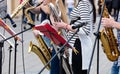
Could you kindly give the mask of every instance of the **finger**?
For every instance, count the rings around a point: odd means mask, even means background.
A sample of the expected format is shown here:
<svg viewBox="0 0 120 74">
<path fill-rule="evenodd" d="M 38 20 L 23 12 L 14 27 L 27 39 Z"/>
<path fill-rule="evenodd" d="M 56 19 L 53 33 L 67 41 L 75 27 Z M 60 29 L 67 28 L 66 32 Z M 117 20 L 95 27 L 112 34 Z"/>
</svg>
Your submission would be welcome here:
<svg viewBox="0 0 120 74">
<path fill-rule="evenodd" d="M 55 22 L 52 23 L 55 25 L 57 25 L 57 23 Z"/>
</svg>

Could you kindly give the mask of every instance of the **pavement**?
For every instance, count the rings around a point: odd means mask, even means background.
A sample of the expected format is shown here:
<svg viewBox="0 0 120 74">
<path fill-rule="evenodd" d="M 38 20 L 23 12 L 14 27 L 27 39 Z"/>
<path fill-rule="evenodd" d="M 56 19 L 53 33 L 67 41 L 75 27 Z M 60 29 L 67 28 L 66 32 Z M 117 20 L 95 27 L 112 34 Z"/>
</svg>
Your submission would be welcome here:
<svg viewBox="0 0 120 74">
<path fill-rule="evenodd" d="M 44 66 L 41 61 L 36 54 L 32 52 L 28 54 L 29 46 L 30 41 L 31 41 L 37 45 L 38 45 L 38 44 L 32 32 L 32 30 L 29 30 L 25 32 L 24 33 L 19 35 L 23 40 L 23 43 L 22 43 L 19 41 L 17 41 L 18 45 L 17 46 L 17 54 L 16 58 L 17 56 L 16 65 L 16 73 L 19 74 L 37 74 L 43 67 Z M 111 68 L 113 62 L 109 61 L 106 56 L 101 46 L 101 43 L 97 43 L 97 42 L 95 43 L 95 38 L 96 38 L 94 34 L 93 36 L 93 44 L 94 42 L 95 44 L 95 49 L 94 54 L 90 71 L 90 74 L 98 74 L 97 72 L 99 71 L 99 74 L 106 74 L 110 74 Z M 2 70 L 2 74 L 14 74 L 15 69 L 14 68 L 15 63 L 14 62 L 14 54 L 15 49 L 14 48 L 10 49 L 12 50 L 11 54 L 11 58 L 9 61 L 9 57 L 10 58 L 9 56 L 10 52 L 9 46 L 10 46 L 7 42 L 7 41 L 4 42 L 3 53 L 3 57 Z M 26 28 L 29 28 L 29 25 L 25 24 L 22 23 L 21 18 L 22 17 L 18 17 L 13 19 L 17 25 L 16 29 L 15 27 L 14 29 L 8 20 L 6 22 L 11 28 L 15 33 L 18 33 L 22 31 L 20 30 L 24 30 L 23 27 L 24 26 L 26 26 Z M 1 33 L 7 38 L 11 36 L 10 34 L 3 29 L 3 27 L 0 27 Z M 49 72 L 46 68 L 42 73 L 43 74 L 49 74 Z M 9 40 L 14 46 L 15 40 L 14 42 L 14 38 L 9 39 Z M 96 26 L 96 31 L 98 26 L 99 21 L 99 17 L 98 16 Z M 99 60 L 97 60 L 98 55 L 97 51 L 99 50 Z M 36 25 L 41 23 L 37 21 L 36 20 Z M 10 61 L 11 59 L 11 62 L 9 66 L 9 62 Z M 0 36 L 0 40 L 4 40 L 1 38 Z M 99 48 L 97 46 L 98 44 Z M 97 63 L 98 62 L 100 63 Z"/>
</svg>

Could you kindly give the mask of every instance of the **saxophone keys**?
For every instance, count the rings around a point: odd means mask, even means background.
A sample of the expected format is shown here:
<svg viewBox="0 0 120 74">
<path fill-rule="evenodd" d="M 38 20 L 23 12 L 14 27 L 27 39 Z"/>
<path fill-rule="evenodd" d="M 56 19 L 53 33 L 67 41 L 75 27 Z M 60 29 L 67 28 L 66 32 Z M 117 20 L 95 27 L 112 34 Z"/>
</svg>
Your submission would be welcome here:
<svg viewBox="0 0 120 74">
<path fill-rule="evenodd" d="M 77 55 L 79 52 L 79 51 L 74 48 L 76 47 L 72 47 L 73 52 Z"/>
</svg>

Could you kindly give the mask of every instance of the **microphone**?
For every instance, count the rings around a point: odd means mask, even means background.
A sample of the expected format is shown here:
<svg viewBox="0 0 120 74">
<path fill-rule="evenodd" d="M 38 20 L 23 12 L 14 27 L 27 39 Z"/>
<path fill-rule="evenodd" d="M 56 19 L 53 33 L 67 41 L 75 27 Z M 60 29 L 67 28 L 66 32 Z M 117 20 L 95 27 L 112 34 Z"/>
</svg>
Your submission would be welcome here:
<svg viewBox="0 0 120 74">
<path fill-rule="evenodd" d="M 13 27 L 15 28 L 16 26 L 15 22 L 13 21 L 9 14 L 7 14 L 5 18 L 6 19 L 7 17 L 10 21 Z"/>
<path fill-rule="evenodd" d="M 77 19 L 71 20 L 70 24 L 74 24 L 74 22 L 78 21 L 76 20 L 81 20 L 81 17 L 77 17 Z"/>
<path fill-rule="evenodd" d="M 81 22 L 81 23 L 75 26 L 72 26 L 72 30 L 73 29 L 79 28 L 86 25 L 87 24 L 89 23 L 87 22 Z"/>
</svg>

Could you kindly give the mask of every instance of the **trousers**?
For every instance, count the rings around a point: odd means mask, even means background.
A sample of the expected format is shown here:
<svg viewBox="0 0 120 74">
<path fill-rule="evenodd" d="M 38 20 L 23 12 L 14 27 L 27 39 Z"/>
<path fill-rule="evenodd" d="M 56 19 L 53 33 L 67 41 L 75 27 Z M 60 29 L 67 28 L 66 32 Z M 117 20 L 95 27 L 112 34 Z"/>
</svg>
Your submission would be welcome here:
<svg viewBox="0 0 120 74">
<path fill-rule="evenodd" d="M 118 66 L 118 62 L 114 62 L 111 69 L 111 74 L 120 74 L 120 66 Z"/>
</svg>

